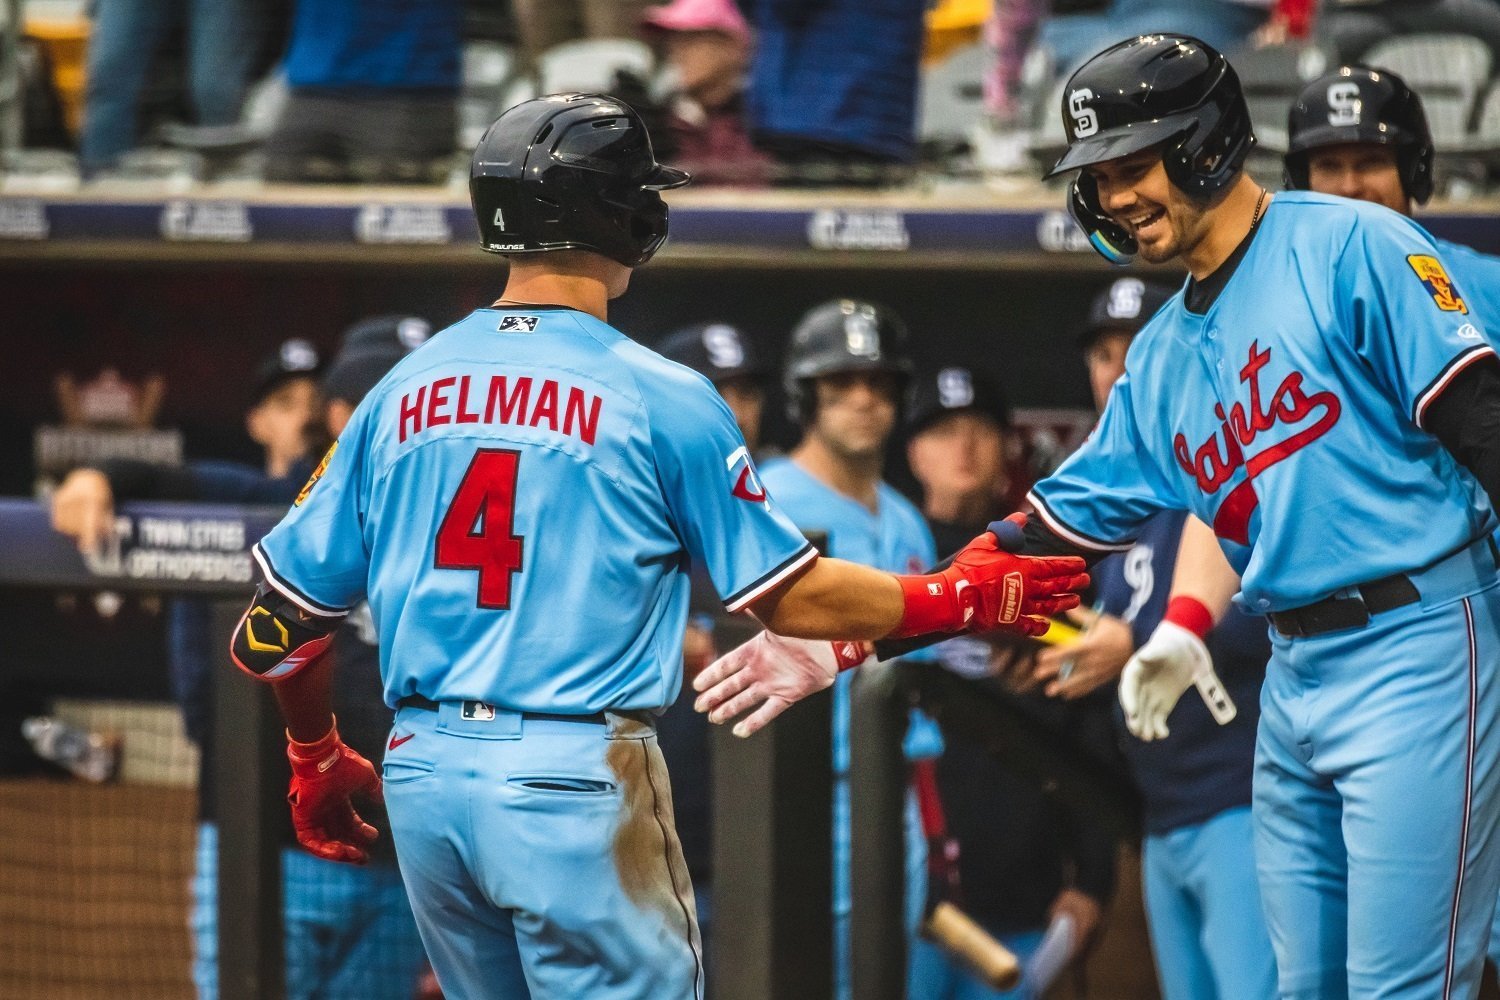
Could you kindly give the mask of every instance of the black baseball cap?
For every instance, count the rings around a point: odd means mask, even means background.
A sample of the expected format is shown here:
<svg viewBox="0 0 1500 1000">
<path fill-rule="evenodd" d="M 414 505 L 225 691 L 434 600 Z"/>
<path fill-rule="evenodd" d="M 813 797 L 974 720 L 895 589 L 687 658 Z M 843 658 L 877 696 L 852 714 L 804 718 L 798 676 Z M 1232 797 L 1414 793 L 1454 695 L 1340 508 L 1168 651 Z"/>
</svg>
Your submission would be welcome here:
<svg viewBox="0 0 1500 1000">
<path fill-rule="evenodd" d="M 387 344 L 374 345 L 342 350 L 332 361 L 324 374 L 321 385 L 326 400 L 342 400 L 356 406 L 372 388 L 409 352 Z"/>
<path fill-rule="evenodd" d="M 1145 281 L 1138 277 L 1128 276 L 1118 278 L 1099 292 L 1092 302 L 1087 323 L 1077 336 L 1077 347 L 1087 350 L 1106 331 L 1137 332 L 1177 291 L 1166 285 Z"/>
<path fill-rule="evenodd" d="M 735 326 L 725 323 L 709 323 L 690 326 L 676 331 L 656 348 L 664 357 L 693 369 L 717 384 L 738 378 L 763 379 L 769 372 L 751 339 Z"/>
<path fill-rule="evenodd" d="M 341 336 L 340 351 L 370 347 L 389 346 L 408 353 L 429 339 L 433 331 L 431 323 L 423 317 L 406 314 L 393 314 L 368 317 L 358 321 L 346 329 Z"/>
<path fill-rule="evenodd" d="M 915 435 L 939 418 L 953 412 L 972 411 L 992 418 L 1001 429 L 1011 427 L 1011 416 L 1008 401 L 998 385 L 967 367 L 958 364 L 918 373 L 911 381 L 905 415 L 907 435 Z"/>
<path fill-rule="evenodd" d="M 255 370 L 250 397 L 250 406 L 257 406 L 284 384 L 298 378 L 317 379 L 322 369 L 322 357 L 314 344 L 301 338 L 291 338 L 281 343 L 275 352 L 262 359 Z"/>
</svg>

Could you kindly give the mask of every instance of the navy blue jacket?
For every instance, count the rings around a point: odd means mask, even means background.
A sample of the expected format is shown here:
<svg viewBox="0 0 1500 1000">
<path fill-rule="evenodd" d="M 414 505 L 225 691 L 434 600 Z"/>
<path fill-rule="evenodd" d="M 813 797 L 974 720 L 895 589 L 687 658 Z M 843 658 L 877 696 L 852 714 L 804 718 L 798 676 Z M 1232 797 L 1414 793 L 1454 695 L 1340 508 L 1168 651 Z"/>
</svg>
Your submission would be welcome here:
<svg viewBox="0 0 1500 1000">
<path fill-rule="evenodd" d="M 1237 707 L 1237 716 L 1228 726 L 1218 726 L 1194 688 L 1185 693 L 1168 719 L 1169 738 L 1147 744 L 1128 734 L 1118 703 L 1114 711 L 1120 742 L 1144 800 L 1146 832 L 1156 834 L 1204 821 L 1227 809 L 1249 805 L 1260 692 L 1270 651 L 1266 620 L 1232 607 L 1206 640 L 1216 669 Z M 1132 549 L 1099 562 L 1092 571 L 1103 610 L 1131 622 L 1137 647 L 1146 641 L 1164 614 L 1185 514 L 1167 511 L 1150 519 Z"/>
</svg>

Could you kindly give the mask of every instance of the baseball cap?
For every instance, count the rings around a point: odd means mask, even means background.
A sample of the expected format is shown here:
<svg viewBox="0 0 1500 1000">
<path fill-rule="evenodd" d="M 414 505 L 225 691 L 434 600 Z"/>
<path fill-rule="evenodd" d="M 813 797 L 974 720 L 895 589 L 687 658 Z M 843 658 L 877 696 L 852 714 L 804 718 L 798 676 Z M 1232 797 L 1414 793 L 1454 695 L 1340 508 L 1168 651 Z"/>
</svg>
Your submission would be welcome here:
<svg viewBox="0 0 1500 1000">
<path fill-rule="evenodd" d="M 905 416 L 907 433 L 916 434 L 940 417 L 952 412 L 973 411 L 991 418 L 1002 428 L 1011 426 L 1010 408 L 1003 391 L 992 381 L 964 366 L 954 365 L 919 373 L 911 382 Z"/>
<path fill-rule="evenodd" d="M 275 352 L 262 359 L 255 370 L 250 397 L 250 406 L 257 406 L 282 385 L 296 378 L 316 378 L 322 367 L 322 358 L 316 347 L 308 341 L 300 338 L 291 338 L 281 343 Z"/>
<path fill-rule="evenodd" d="M 1130 333 L 1137 332 L 1175 293 L 1175 289 L 1158 283 L 1147 282 L 1133 275 L 1116 279 L 1097 294 L 1092 302 L 1087 323 L 1077 336 L 1077 347 L 1087 350 L 1105 330 L 1117 330 Z"/>
<path fill-rule="evenodd" d="M 335 357 L 324 373 L 321 385 L 324 396 L 329 400 L 341 400 L 357 405 L 372 388 L 409 352 L 391 344 L 377 344 L 344 348 Z"/>
<path fill-rule="evenodd" d="M 661 343 L 656 350 L 665 357 L 693 369 L 717 384 L 736 378 L 763 378 L 768 371 L 755 349 L 754 343 L 734 326 L 722 322 L 694 325 L 678 330 Z"/>
<path fill-rule="evenodd" d="M 346 329 L 342 335 L 340 350 L 362 349 L 366 347 L 389 346 L 405 352 L 412 350 L 424 343 L 432 335 L 432 324 L 424 318 L 407 314 L 394 314 L 368 317 L 358 321 Z"/>
</svg>

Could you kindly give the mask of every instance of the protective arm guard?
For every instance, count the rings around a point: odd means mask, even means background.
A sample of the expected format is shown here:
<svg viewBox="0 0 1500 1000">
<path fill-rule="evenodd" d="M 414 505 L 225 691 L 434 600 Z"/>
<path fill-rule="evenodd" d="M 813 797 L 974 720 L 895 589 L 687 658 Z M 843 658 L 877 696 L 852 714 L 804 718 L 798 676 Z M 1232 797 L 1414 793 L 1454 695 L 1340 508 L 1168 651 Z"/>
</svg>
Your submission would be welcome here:
<svg viewBox="0 0 1500 1000">
<path fill-rule="evenodd" d="M 237 626 L 231 641 L 231 659 L 240 669 L 259 680 L 273 683 L 290 677 L 312 663 L 326 651 L 339 620 L 307 614 L 266 583 L 260 583 L 254 599 Z"/>
</svg>

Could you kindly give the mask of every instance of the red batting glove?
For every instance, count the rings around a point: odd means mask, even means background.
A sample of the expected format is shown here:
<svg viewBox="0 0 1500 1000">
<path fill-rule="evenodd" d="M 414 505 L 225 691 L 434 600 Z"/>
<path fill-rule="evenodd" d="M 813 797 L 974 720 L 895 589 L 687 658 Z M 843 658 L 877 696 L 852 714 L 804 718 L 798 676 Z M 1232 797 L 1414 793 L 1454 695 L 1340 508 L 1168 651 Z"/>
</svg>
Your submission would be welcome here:
<svg viewBox="0 0 1500 1000">
<path fill-rule="evenodd" d="M 896 638 L 939 632 L 984 632 L 996 629 L 1031 636 L 1042 635 L 1048 628 L 1048 616 L 1079 606 L 1078 590 L 1089 584 L 1085 561 L 1077 557 L 1027 557 L 1003 550 L 988 530 L 971 541 L 944 570 L 929 574 L 897 577 L 905 595 L 904 617 L 889 637 Z"/>
<path fill-rule="evenodd" d="M 369 860 L 365 847 L 377 839 L 378 831 L 362 820 L 353 807 L 350 796 L 356 792 L 377 802 L 382 801 L 381 781 L 371 763 L 342 742 L 335 725 L 324 737 L 313 743 L 300 743 L 288 738 L 287 754 L 292 770 L 288 796 L 297 840 L 308 851 L 327 860 L 364 864 Z"/>
</svg>

